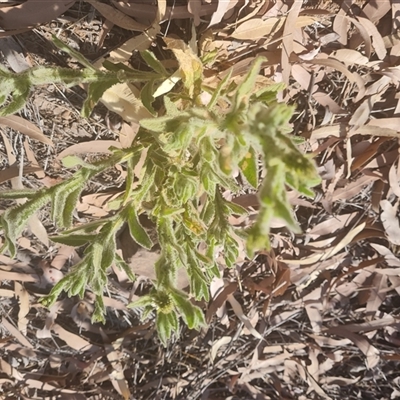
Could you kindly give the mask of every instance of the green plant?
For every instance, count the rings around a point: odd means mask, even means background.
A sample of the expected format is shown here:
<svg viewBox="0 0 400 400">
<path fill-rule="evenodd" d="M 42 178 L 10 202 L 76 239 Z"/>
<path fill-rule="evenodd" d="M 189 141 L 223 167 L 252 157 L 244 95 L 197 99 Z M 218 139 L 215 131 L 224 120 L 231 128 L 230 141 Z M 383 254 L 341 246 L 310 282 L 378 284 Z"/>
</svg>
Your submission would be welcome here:
<svg viewBox="0 0 400 400">
<path fill-rule="evenodd" d="M 269 233 L 272 216 L 281 217 L 293 231 L 298 230 L 286 194 L 286 184 L 307 196 L 313 196 L 311 188 L 319 182 L 312 160 L 300 152 L 290 136 L 289 120 L 292 114 L 292 108 L 276 102 L 276 93 L 282 86 L 274 85 L 255 91 L 254 87 L 263 58 L 256 59 L 247 75 L 238 85 L 228 75 L 213 89 L 204 86 L 202 62 L 182 41 L 170 40 L 166 43 L 179 62 L 182 83 L 177 90 L 163 96 L 165 111 L 162 116 L 141 120 L 141 127 L 130 148 L 112 150 L 111 157 L 89 164 L 74 155 L 63 160 L 66 167 L 80 167 L 71 178 L 50 188 L 38 190 L 12 190 L 1 193 L 0 197 L 12 199 L 27 198 L 27 202 L 5 211 L 0 220 L 6 239 L 2 251 L 8 250 L 13 257 L 16 253 L 15 240 L 20 235 L 30 216 L 46 204 L 51 203 L 53 219 L 61 232 L 53 241 L 73 246 L 86 246 L 83 259 L 56 285 L 44 300 L 45 305 L 53 304 L 62 291 L 82 297 L 88 287 L 97 296 L 93 320 L 104 321 L 103 291 L 107 281 L 107 270 L 114 264 L 126 271 L 131 280 L 135 278 L 129 267 L 116 253 L 116 234 L 124 223 L 128 223 L 131 236 L 140 245 L 149 249 L 154 244 L 140 223 L 139 216 L 144 213 L 155 223 L 162 254 L 156 264 L 156 279 L 153 290 L 130 306 L 144 308 L 144 317 L 154 310 L 157 314 L 156 324 L 163 344 L 177 330 L 180 316 L 189 327 L 197 329 L 205 322 L 202 312 L 189 298 L 209 300 L 208 283 L 220 273 L 215 260 L 217 252 L 221 252 L 227 266 L 233 266 L 238 256 L 238 237 L 246 238 L 249 257 L 258 249 L 269 247 Z M 89 83 L 88 96 L 82 114 L 88 115 L 105 90 L 117 82 L 146 81 L 146 90 L 142 91 L 144 104 L 152 111 L 154 89 L 170 76 L 161 64 L 149 51 L 141 54 L 155 73 L 145 73 L 109 63 L 105 72 L 96 70 L 79 54 L 57 41 L 57 45 L 78 59 L 85 68 L 79 71 L 56 68 L 39 68 L 17 75 L 1 70 L 0 98 L 4 104 L 12 94 L 13 100 L 0 111 L 3 115 L 17 111 L 24 103 L 32 86 L 55 81 L 70 85 L 84 82 Z M 126 187 L 114 204 L 115 214 L 107 218 L 71 228 L 73 211 L 87 180 L 117 164 L 125 164 L 127 171 Z M 245 209 L 225 199 L 222 193 L 225 188 L 235 193 L 242 189 L 232 175 L 237 169 L 252 188 L 259 190 L 260 209 L 257 221 L 247 232 L 236 229 L 228 223 L 229 216 L 247 214 Z M 190 295 L 175 288 L 175 278 L 181 268 L 185 268 L 190 280 Z M 145 149 L 146 158 L 139 176 L 134 176 L 134 170 Z M 259 184 L 260 168 L 265 170 L 265 179 Z M 209 92 L 209 100 L 203 105 L 203 92 Z"/>
</svg>

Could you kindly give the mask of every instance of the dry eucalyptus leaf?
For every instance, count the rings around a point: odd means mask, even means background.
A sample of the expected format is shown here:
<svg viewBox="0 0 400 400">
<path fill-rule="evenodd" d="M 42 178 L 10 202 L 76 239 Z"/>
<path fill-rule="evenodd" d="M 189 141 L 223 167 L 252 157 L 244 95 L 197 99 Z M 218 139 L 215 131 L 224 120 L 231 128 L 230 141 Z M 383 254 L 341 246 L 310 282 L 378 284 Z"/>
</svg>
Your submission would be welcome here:
<svg viewBox="0 0 400 400">
<path fill-rule="evenodd" d="M 111 154 L 111 151 L 109 149 L 111 146 L 121 148 L 121 143 L 113 140 L 94 140 L 89 142 L 79 143 L 68 147 L 64 150 L 58 154 L 57 159 L 60 160 L 65 157 L 71 155 L 93 153 L 102 153 Z"/>
<path fill-rule="evenodd" d="M 52 0 L 48 1 L 38 0 L 25 0 L 22 4 L 11 7 L 0 8 L 0 28 L 7 30 L 15 30 L 32 27 L 36 25 L 49 22 L 57 18 L 75 4 L 75 0 Z"/>
<path fill-rule="evenodd" d="M 388 239 L 392 244 L 396 245 L 400 245 L 400 227 L 399 220 L 397 216 L 398 206 L 398 201 L 394 206 L 387 200 L 383 200 L 379 203 L 382 210 L 380 217 L 386 233 Z"/>
<path fill-rule="evenodd" d="M 139 23 L 132 18 L 115 8 L 109 5 L 96 0 L 85 0 L 89 3 L 101 14 L 114 24 L 124 29 L 143 32 L 149 27 Z"/>
<path fill-rule="evenodd" d="M 126 83 L 118 83 L 105 91 L 100 101 L 110 110 L 118 114 L 126 121 L 136 123 L 145 118 L 151 118 L 152 114 L 147 109 L 139 98 L 135 96 L 132 86 Z"/>
<path fill-rule="evenodd" d="M 266 19 L 258 18 L 251 19 L 239 25 L 231 35 L 234 39 L 249 40 L 255 40 L 259 39 L 263 37 L 272 35 L 278 32 L 283 26 L 285 22 L 286 18 L 282 17 L 274 17 Z M 315 17 L 302 15 L 297 17 L 295 24 L 295 27 L 298 28 L 313 24 L 320 18 Z"/>
<path fill-rule="evenodd" d="M 7 126 L 21 133 L 41 142 L 51 146 L 54 146 L 53 142 L 43 134 L 44 133 L 31 122 L 21 117 L 14 115 L 10 115 L 5 117 L 0 117 L 0 125 Z"/>
</svg>

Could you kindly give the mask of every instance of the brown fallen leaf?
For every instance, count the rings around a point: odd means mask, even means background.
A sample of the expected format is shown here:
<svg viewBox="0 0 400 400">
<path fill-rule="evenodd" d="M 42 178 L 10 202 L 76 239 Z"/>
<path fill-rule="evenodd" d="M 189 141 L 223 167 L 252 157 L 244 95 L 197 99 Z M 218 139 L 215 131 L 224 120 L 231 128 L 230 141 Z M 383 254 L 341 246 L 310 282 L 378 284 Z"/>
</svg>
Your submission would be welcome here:
<svg viewBox="0 0 400 400">
<path fill-rule="evenodd" d="M 36 331 L 36 337 L 39 339 L 47 338 L 51 338 L 52 334 L 51 333 L 51 329 L 54 324 L 58 314 L 62 309 L 62 308 L 64 301 L 62 300 L 63 301 L 58 301 L 52 305 L 49 309 L 49 311 L 46 316 L 45 323 L 43 328 Z"/>
<path fill-rule="evenodd" d="M 289 79 L 291 74 L 291 70 L 290 57 L 292 53 L 294 48 L 294 44 L 293 35 L 294 31 L 297 27 L 297 22 L 299 18 L 299 13 L 302 7 L 302 2 L 297 2 L 295 1 L 289 11 L 286 18 L 284 26 L 282 43 L 283 49 L 281 53 L 282 80 L 287 86 L 289 83 Z"/>
<path fill-rule="evenodd" d="M 7 181 L 16 177 L 18 177 L 20 170 L 18 166 L 17 165 L 13 165 L 9 167 L 1 170 L 0 171 L 0 183 L 6 182 Z M 28 174 L 42 171 L 41 167 L 28 166 L 23 168 L 23 174 Z"/>
<path fill-rule="evenodd" d="M 265 19 L 259 18 L 254 18 L 246 21 L 237 27 L 231 35 L 231 37 L 241 40 L 256 40 L 267 36 L 271 36 L 279 31 L 283 26 L 285 22 L 286 17 L 274 17 Z M 303 15 L 297 17 L 295 21 L 295 27 L 298 28 L 313 24 L 320 19 L 316 16 L 311 16 Z"/>
<path fill-rule="evenodd" d="M 336 326 L 338 327 L 333 327 L 328 329 L 325 333 L 336 335 L 350 339 L 361 351 L 366 357 L 366 364 L 368 369 L 372 369 L 379 363 L 380 359 L 380 353 L 377 348 L 370 344 L 368 340 L 364 336 L 348 331 L 345 327 L 341 326 Z"/>
<path fill-rule="evenodd" d="M 29 295 L 25 288 L 18 282 L 14 282 L 14 288 L 16 297 L 18 297 L 19 306 L 18 319 L 18 328 L 21 333 L 25 335 L 27 334 L 27 330 L 28 320 L 26 316 L 29 312 L 30 309 L 29 304 Z"/>
<path fill-rule="evenodd" d="M 206 315 L 206 320 L 208 324 L 210 322 L 212 317 L 217 311 L 220 308 L 226 303 L 228 296 L 235 292 L 238 286 L 237 282 L 232 282 L 228 284 L 227 284 L 225 288 L 220 292 L 219 293 L 215 299 L 213 299 L 207 310 Z"/>
<path fill-rule="evenodd" d="M 384 59 L 387 53 L 385 43 L 379 31 L 373 22 L 366 18 L 359 16 L 357 19 L 364 27 L 370 36 L 372 36 L 372 44 L 376 54 L 380 60 Z"/>
<path fill-rule="evenodd" d="M 243 310 L 240 304 L 235 298 L 232 293 L 227 296 L 227 301 L 230 303 L 235 314 L 243 323 L 244 325 L 247 329 L 254 337 L 258 339 L 262 339 L 262 337 L 260 333 L 253 327 L 251 322 L 249 318 L 243 313 Z"/>
<path fill-rule="evenodd" d="M 121 143 L 113 140 L 95 140 L 73 145 L 65 149 L 65 150 L 58 154 L 57 159 L 58 161 L 65 157 L 69 155 L 83 154 L 90 153 L 102 153 L 111 154 L 111 151 L 108 149 L 112 146 L 118 148 L 122 148 Z"/>
<path fill-rule="evenodd" d="M 12 37 L 8 37 L 0 41 L 0 50 L 3 54 L 7 61 L 13 71 L 17 73 L 22 72 L 33 66 L 27 59 L 24 54 L 23 50 L 17 41 Z"/>
<path fill-rule="evenodd" d="M 12 7 L 0 8 L 0 27 L 6 30 L 17 30 L 25 28 L 33 27 L 36 25 L 49 22 L 57 18 L 75 4 L 75 0 L 26 0 L 22 4 Z"/>
<path fill-rule="evenodd" d="M 102 15 L 114 24 L 124 29 L 142 32 L 146 30 L 149 26 L 144 25 L 139 23 L 119 10 L 105 3 L 101 3 L 100 1 L 94 0 L 85 0 L 89 3 Z"/>
<path fill-rule="evenodd" d="M 28 348 L 33 349 L 34 347 L 22 333 L 12 324 L 5 318 L 7 317 L 2 317 L 2 318 L 0 322 L 0 326 L 1 326 L 7 330 L 10 334 L 24 346 Z"/>
<path fill-rule="evenodd" d="M 54 323 L 51 328 L 54 333 L 69 346 L 73 349 L 79 351 L 90 351 L 88 350 L 94 351 L 99 349 L 99 347 L 90 343 L 90 342 L 86 340 L 80 336 L 68 331 L 59 325 Z"/>
<path fill-rule="evenodd" d="M 374 2 L 369 2 L 365 5 L 363 9 L 363 13 L 372 23 L 376 23 L 377 22 L 385 15 L 390 11 L 392 4 L 384 1 L 372 1 Z"/>
<path fill-rule="evenodd" d="M 211 20 L 208 26 L 209 27 L 210 27 L 219 23 L 222 21 L 227 11 L 234 7 L 235 7 L 238 2 L 238 0 L 229 0 L 225 1 L 223 0 L 219 0 L 218 3 L 216 11 L 212 14 Z M 200 6 L 201 8 L 201 2 L 197 0 L 189 0 L 189 4 L 197 2 Z M 200 18 L 200 15 L 197 17 Z M 196 20 L 195 18 L 195 22 L 196 24 Z"/>
<path fill-rule="evenodd" d="M 21 117 L 14 115 L 4 117 L 0 117 L 0 125 L 7 126 L 21 133 L 50 146 L 54 146 L 52 140 L 46 137 L 40 129 L 36 127 L 33 123 Z"/>
<path fill-rule="evenodd" d="M 121 361 L 123 357 L 122 356 L 122 351 L 120 350 L 122 343 L 123 338 L 120 338 L 110 344 L 105 344 L 104 346 L 106 353 L 107 358 L 111 365 L 112 369 L 109 375 L 113 386 L 117 391 L 125 400 L 129 400 L 131 397 L 131 395 L 128 383 L 125 378 L 123 365 Z"/>
<path fill-rule="evenodd" d="M 338 60 L 331 58 L 323 59 L 325 58 L 316 58 L 310 61 L 303 61 L 307 63 L 319 65 L 330 67 L 337 70 L 347 77 L 351 83 L 355 83 L 358 87 L 359 91 L 357 95 L 354 100 L 354 102 L 357 102 L 364 97 L 365 93 L 365 85 L 363 80 L 359 74 L 355 72 L 350 72 L 345 65 Z"/>
<path fill-rule="evenodd" d="M 367 57 L 363 55 L 358 51 L 351 49 L 346 49 L 340 49 L 334 52 L 332 55 L 334 58 L 342 62 L 347 65 L 357 64 L 358 65 L 366 65 L 369 61 Z"/>
<path fill-rule="evenodd" d="M 365 221 L 359 225 L 348 232 L 340 242 L 333 247 L 328 249 L 321 253 L 316 253 L 309 257 L 297 260 L 289 260 L 283 259 L 282 261 L 287 264 L 301 265 L 305 265 L 312 264 L 317 262 L 326 260 L 334 256 L 348 245 L 357 235 L 359 233 L 365 228 L 366 224 Z"/>
<path fill-rule="evenodd" d="M 189 12 L 193 17 L 194 25 L 197 26 L 200 24 L 200 11 L 202 6 L 201 1 L 195 0 L 188 0 L 188 7 L 187 7 Z M 223 13 L 220 20 L 217 23 L 221 20 L 222 20 L 224 13 Z M 229 5 L 229 2 L 225 2 L 223 3 L 228 3 Z M 220 3 L 219 1 L 218 8 Z"/>
<path fill-rule="evenodd" d="M 389 201 L 385 199 L 380 202 L 380 206 L 382 210 L 380 217 L 386 233 L 388 239 L 392 244 L 396 245 L 400 245 L 400 227 L 399 220 L 397 216 L 398 206 L 399 206 L 398 202 L 393 206 Z"/>
</svg>

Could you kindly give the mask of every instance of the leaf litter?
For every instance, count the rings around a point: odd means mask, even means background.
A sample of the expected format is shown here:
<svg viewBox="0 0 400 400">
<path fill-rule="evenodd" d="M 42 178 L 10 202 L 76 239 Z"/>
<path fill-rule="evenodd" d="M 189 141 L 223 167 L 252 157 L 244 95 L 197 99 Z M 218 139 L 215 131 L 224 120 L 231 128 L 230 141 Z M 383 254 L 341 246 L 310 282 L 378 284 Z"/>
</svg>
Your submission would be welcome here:
<svg viewBox="0 0 400 400">
<path fill-rule="evenodd" d="M 183 28 L 182 20 L 194 19 L 201 57 L 217 50 L 215 61 L 204 68 L 213 88 L 232 66 L 232 79 L 241 79 L 257 53 L 268 58 L 263 67 L 264 82 L 288 84 L 281 99 L 296 105 L 293 127 L 297 135 L 306 139 L 305 148 L 311 152 L 322 173 L 322 183 L 314 200 L 302 199 L 293 192 L 290 199 L 304 234 L 291 235 L 278 222 L 271 235 L 272 250 L 240 263 L 215 284 L 211 302 L 205 306 L 209 326 L 199 333 L 182 328 L 182 337 L 164 349 L 157 340 L 152 322 L 143 324 L 127 304 L 146 289 L 146 272 L 135 284 L 111 272 L 106 302 L 109 306 L 105 327 L 90 323 L 94 299 L 88 293 L 85 299 L 60 299 L 55 309 L 45 309 L 37 302 L 80 257 L 68 248 L 46 243 L 47 238 L 27 231 L 17 261 L 0 256 L 1 287 L 0 392 L 4 398 L 113 398 L 216 398 L 217 393 L 225 398 L 301 399 L 318 398 L 398 398 L 400 276 L 398 203 L 400 191 L 398 145 L 400 101 L 395 92 L 400 80 L 397 2 L 366 0 L 335 2 L 327 0 L 300 2 L 277 1 L 265 2 L 210 1 L 152 5 L 140 3 L 90 1 L 81 8 L 71 2 L 29 15 L 34 0 L 0 9 L 3 36 L 36 25 L 36 43 L 49 36 L 56 28 L 66 42 L 72 35 L 93 62 L 109 53 L 111 59 L 127 63 L 137 48 L 144 50 L 153 45 L 162 51 L 156 35 L 161 33 L 172 40 L 186 31 L 189 40 L 192 29 Z M 109 92 L 102 102 L 117 114 L 117 125 L 111 125 L 107 111 L 98 106 L 89 123 L 77 117 L 79 105 L 72 89 L 66 95 L 58 88 L 45 88 L 35 94 L 22 116 L 0 121 L 2 134 L 0 181 L 36 187 L 62 179 L 68 173 L 56 166 L 56 160 L 75 153 L 89 159 L 106 152 L 109 144 L 125 146 L 135 134 L 135 125 L 144 112 L 135 88 Z M 125 171 L 112 171 L 89 184 L 88 193 L 82 197 L 76 218 L 84 222 L 109 215 L 111 201 L 118 196 L 117 176 Z M 29 51 L 33 33 L 17 36 L 28 66 L 43 63 L 53 51 L 45 47 L 35 53 Z M 257 213 L 257 202 L 244 197 L 233 199 L 253 213 Z M 29 164 L 23 162 L 20 134 L 28 136 Z M 103 40 L 95 27 L 103 23 L 102 17 L 109 21 Z M 104 41 L 103 47 L 95 48 L 92 43 Z M 46 215 L 39 216 L 49 230 Z M 67 62 L 56 54 L 56 63 Z M 125 101 L 134 105 L 125 112 Z M 250 222 L 240 219 L 239 226 Z"/>
</svg>

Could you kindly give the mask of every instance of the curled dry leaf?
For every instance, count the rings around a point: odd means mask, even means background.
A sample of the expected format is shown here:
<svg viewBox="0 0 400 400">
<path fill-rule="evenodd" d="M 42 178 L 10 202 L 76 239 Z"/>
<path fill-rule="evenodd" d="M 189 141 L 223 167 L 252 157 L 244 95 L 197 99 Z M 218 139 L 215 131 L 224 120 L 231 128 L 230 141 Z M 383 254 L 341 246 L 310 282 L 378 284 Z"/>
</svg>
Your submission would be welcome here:
<svg viewBox="0 0 400 400">
<path fill-rule="evenodd" d="M 243 323 L 248 330 L 254 337 L 258 339 L 262 339 L 262 337 L 260 333 L 256 330 L 254 328 L 251 323 L 249 319 L 246 315 L 244 315 L 242 308 L 239 302 L 234 298 L 233 294 L 229 294 L 226 300 L 230 303 L 235 314 Z"/>
<path fill-rule="evenodd" d="M 21 47 L 17 41 L 13 37 L 9 37 L 0 41 L 0 50 L 3 54 L 11 68 L 14 72 L 18 73 L 28 69 L 28 68 L 32 67 L 32 63 L 28 62 Z"/>
<path fill-rule="evenodd" d="M 373 108 L 376 102 L 380 100 L 381 98 L 380 94 L 375 94 L 365 99 L 360 105 L 354 112 L 349 122 L 352 127 L 349 133 L 351 134 L 352 131 L 357 130 L 362 126 L 366 124 L 370 117 Z"/>
<path fill-rule="evenodd" d="M 311 61 L 305 61 L 303 62 L 319 65 L 330 67 L 340 72 L 348 78 L 351 83 L 355 83 L 358 87 L 359 91 L 353 102 L 357 102 L 364 97 L 365 93 L 365 85 L 363 80 L 360 75 L 354 72 L 350 72 L 345 65 L 338 60 L 331 58 L 326 59 L 320 58 L 316 58 Z"/>
<path fill-rule="evenodd" d="M 224 336 L 214 342 L 211 347 L 210 352 L 210 358 L 212 362 L 214 362 L 216 357 L 217 357 L 218 352 L 221 347 L 228 344 L 232 341 L 232 337 L 228 336 Z"/>
<path fill-rule="evenodd" d="M 387 128 L 397 132 L 400 131 L 400 118 L 398 117 L 391 117 L 389 118 L 388 118 L 371 119 L 368 124 L 369 125 L 376 127 L 383 128 Z"/>
<path fill-rule="evenodd" d="M 344 214 L 332 216 L 319 223 L 312 228 L 307 231 L 307 235 L 308 235 L 312 238 L 317 238 L 320 236 L 329 235 L 335 232 L 340 229 L 345 228 L 350 225 L 359 214 L 358 212 L 354 212 L 349 214 Z"/>
<path fill-rule="evenodd" d="M 206 320 L 208 324 L 211 320 L 212 316 L 216 313 L 218 309 L 225 305 L 225 303 L 227 300 L 228 296 L 235 292 L 238 286 L 237 282 L 232 282 L 225 286 L 225 287 L 217 296 L 215 299 L 213 299 L 206 313 Z"/>
<path fill-rule="evenodd" d="M 386 48 L 385 43 L 379 31 L 373 22 L 366 18 L 360 17 L 357 18 L 360 24 L 362 24 L 368 33 L 368 35 L 372 36 L 372 44 L 375 51 L 379 59 L 382 60 L 385 58 L 387 52 Z"/>
<path fill-rule="evenodd" d="M 210 285 L 210 294 L 213 302 L 216 299 L 219 294 L 223 291 L 225 287 L 225 283 L 223 278 L 221 277 L 214 277 L 211 282 Z M 216 314 L 219 319 L 220 319 L 220 323 L 225 325 L 228 326 L 229 324 L 229 319 L 227 315 L 225 302 L 223 305 L 216 310 Z"/>
<path fill-rule="evenodd" d="M 363 39 L 364 43 L 364 50 L 367 58 L 370 59 L 372 51 L 372 45 L 371 38 L 367 30 L 357 19 L 349 17 L 350 16 L 345 16 L 346 20 L 354 24 L 358 30 L 360 34 L 361 38 L 354 37 L 351 39 L 353 39 L 351 43 L 353 47 L 353 48 L 357 48 L 362 42 Z"/>
<path fill-rule="evenodd" d="M 235 7 L 238 2 L 238 0 L 219 0 L 218 3 L 217 9 L 212 15 L 212 17 L 208 27 L 210 27 L 217 24 L 222 21 L 227 11 Z M 191 2 L 196 2 L 200 5 L 202 3 L 198 0 L 192 0 L 188 2 L 191 4 Z"/>
</svg>

